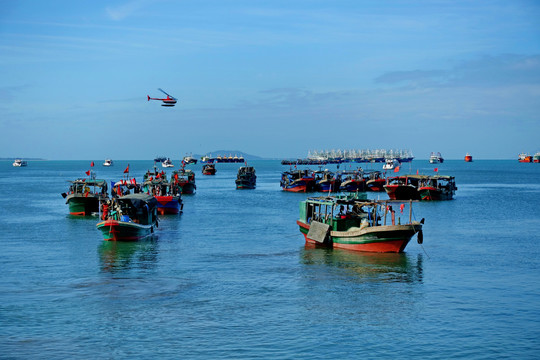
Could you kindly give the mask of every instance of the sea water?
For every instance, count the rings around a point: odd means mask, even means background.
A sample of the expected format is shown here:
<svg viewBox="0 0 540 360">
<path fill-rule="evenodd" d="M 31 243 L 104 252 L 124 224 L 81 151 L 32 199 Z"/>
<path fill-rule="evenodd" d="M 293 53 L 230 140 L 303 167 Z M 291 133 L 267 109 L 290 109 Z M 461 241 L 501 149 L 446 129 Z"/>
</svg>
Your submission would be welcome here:
<svg viewBox="0 0 540 360">
<path fill-rule="evenodd" d="M 402 165 L 400 174 L 415 173 L 433 174 L 436 166 L 440 174 L 455 175 L 458 188 L 453 201 L 415 203 L 415 220 L 425 219 L 423 246 L 417 244 L 415 236 L 403 254 L 374 254 L 306 247 L 297 225 L 299 202 L 308 195 L 280 191 L 280 173 L 290 168 L 277 161 L 263 160 L 248 163 L 257 170 L 257 187 L 253 190 L 236 190 L 234 182 L 239 164 L 217 164 L 216 176 L 202 176 L 200 164 L 187 166 L 196 172 L 197 193 L 183 196 L 184 212 L 180 215 L 160 217 L 159 227 L 152 238 L 134 243 L 105 242 L 96 227 L 97 217 L 71 217 L 61 193 L 68 189 L 68 181 L 85 176 L 91 161 L 30 161 L 26 168 L 15 168 L 7 161 L 0 162 L 0 358 L 62 358 L 281 359 L 380 359 L 417 358 L 517 359 L 538 358 L 540 351 L 540 164 L 522 164 L 515 161 L 449 161 L 433 166 L 423 159 Z M 98 179 L 120 180 L 129 162 L 130 174 L 140 180 L 153 161 L 116 161 L 113 167 L 94 166 Z M 382 169 L 382 164 L 341 164 L 340 169 L 357 168 Z M 369 193 L 370 198 L 387 199 L 384 193 Z"/>
</svg>

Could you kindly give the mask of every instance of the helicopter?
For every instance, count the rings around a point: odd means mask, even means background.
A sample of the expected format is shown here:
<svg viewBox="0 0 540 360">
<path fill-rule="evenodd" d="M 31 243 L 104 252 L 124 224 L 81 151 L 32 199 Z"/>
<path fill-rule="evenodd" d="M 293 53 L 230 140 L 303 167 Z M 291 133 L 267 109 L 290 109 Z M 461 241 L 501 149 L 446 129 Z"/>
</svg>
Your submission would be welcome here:
<svg viewBox="0 0 540 360">
<path fill-rule="evenodd" d="M 163 101 L 163 102 L 162 106 L 169 107 L 173 107 L 177 103 L 177 99 L 174 97 L 170 95 L 160 88 L 158 88 L 158 90 L 164 93 L 167 97 L 162 99 L 160 98 L 152 98 L 148 95 L 147 94 L 148 101 L 153 100 L 159 100 Z"/>
</svg>

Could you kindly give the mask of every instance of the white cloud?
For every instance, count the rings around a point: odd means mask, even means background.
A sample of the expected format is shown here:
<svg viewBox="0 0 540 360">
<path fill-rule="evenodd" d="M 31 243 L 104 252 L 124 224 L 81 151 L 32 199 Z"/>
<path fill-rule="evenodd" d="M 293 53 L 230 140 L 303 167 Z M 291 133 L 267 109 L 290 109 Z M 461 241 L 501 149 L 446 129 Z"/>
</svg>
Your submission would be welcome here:
<svg viewBox="0 0 540 360">
<path fill-rule="evenodd" d="M 107 14 L 112 20 L 119 21 L 124 19 L 132 15 L 152 2 L 152 0 L 133 0 L 122 5 L 111 7 L 110 6 L 105 9 Z"/>
</svg>

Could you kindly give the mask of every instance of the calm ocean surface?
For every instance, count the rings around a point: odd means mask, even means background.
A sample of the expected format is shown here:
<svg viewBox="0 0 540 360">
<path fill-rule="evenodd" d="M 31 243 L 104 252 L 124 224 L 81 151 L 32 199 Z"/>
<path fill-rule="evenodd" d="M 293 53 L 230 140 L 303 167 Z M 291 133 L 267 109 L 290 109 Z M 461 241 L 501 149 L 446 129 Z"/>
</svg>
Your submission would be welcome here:
<svg viewBox="0 0 540 360">
<path fill-rule="evenodd" d="M 73 218 L 68 215 L 68 208 L 60 194 L 67 190 L 69 180 L 85 176 L 91 161 L 30 161 L 27 168 L 13 168 L 10 162 L 0 161 L 0 272 L 0 358 L 21 358 L 120 359 L 124 358 L 219 359 L 394 359 L 398 358 L 539 359 L 540 349 L 540 164 L 521 164 L 516 161 L 448 161 L 438 166 L 440 174 L 455 175 L 458 188 L 454 201 L 415 204 L 415 218 L 426 218 L 422 247 L 413 239 L 403 254 L 373 254 L 307 248 L 296 224 L 299 201 L 307 195 L 282 192 L 279 186 L 280 172 L 288 168 L 275 161 L 251 161 L 258 175 L 256 190 L 235 190 L 234 181 L 239 164 L 217 164 L 217 176 L 201 176 L 201 164 L 188 166 L 196 171 L 197 194 L 184 196 L 184 214 L 177 216 L 162 216 L 155 238 L 135 243 L 105 242 L 96 228 L 97 218 Z M 106 168 L 96 161 L 97 178 L 119 180 L 128 161 L 116 161 L 114 167 Z M 403 165 L 401 173 L 434 173 L 427 160 L 415 160 L 411 165 Z M 140 180 L 153 161 L 130 161 L 131 174 Z M 370 198 L 387 198 L 386 194 L 370 193 Z"/>
</svg>

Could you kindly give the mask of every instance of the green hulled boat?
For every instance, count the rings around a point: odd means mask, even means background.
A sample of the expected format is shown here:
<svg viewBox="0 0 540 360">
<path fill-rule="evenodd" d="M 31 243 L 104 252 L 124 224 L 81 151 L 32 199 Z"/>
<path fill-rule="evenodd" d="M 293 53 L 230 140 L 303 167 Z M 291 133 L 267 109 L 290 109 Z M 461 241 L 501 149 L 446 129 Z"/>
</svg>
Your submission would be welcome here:
<svg viewBox="0 0 540 360">
<path fill-rule="evenodd" d="M 412 201 L 405 202 L 398 202 L 387 200 L 373 200 L 361 199 L 354 195 L 346 196 L 320 197 L 312 197 L 300 203 L 300 218 L 297 223 L 301 232 L 304 236 L 307 244 L 361 251 L 374 252 L 403 252 L 405 248 L 413 236 L 418 233 L 418 243 L 423 242 L 422 227 L 423 221 L 412 221 Z M 408 222 L 405 217 L 402 225 L 401 216 L 396 220 L 396 212 L 392 206 L 399 207 L 400 211 L 404 211 L 405 203 L 409 205 Z"/>
<path fill-rule="evenodd" d="M 92 177 L 88 179 L 82 178 L 74 181 L 70 181 L 70 186 L 68 192 L 60 194 L 66 199 L 66 204 L 68 204 L 70 214 L 78 216 L 87 216 L 98 213 L 100 201 L 105 201 L 108 199 L 107 188 L 107 182 L 104 180 L 96 179 Z"/>
<path fill-rule="evenodd" d="M 138 193 L 126 195 L 117 199 L 113 199 L 104 204 L 103 208 L 103 220 L 96 225 L 98 230 L 101 230 L 104 240 L 111 241 L 134 241 L 139 240 L 151 235 L 158 225 L 157 210 L 157 200 L 151 195 Z"/>
</svg>

